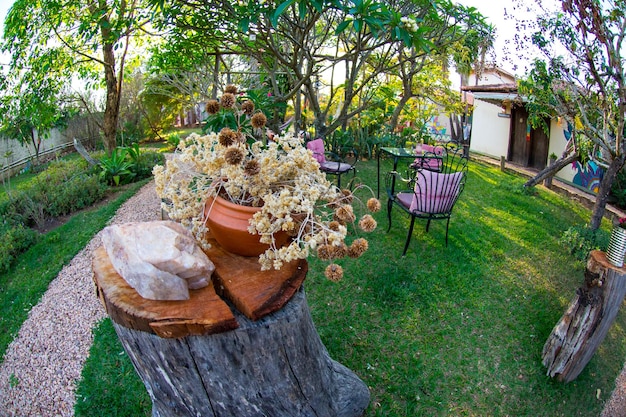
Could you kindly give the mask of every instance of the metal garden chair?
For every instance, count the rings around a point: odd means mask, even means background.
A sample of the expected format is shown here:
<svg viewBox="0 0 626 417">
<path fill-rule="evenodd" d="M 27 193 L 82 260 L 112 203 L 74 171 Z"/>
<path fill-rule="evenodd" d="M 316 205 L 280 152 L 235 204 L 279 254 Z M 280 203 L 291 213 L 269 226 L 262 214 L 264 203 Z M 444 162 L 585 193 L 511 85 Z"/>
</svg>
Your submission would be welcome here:
<svg viewBox="0 0 626 417">
<path fill-rule="evenodd" d="M 306 147 L 313 152 L 313 157 L 317 160 L 320 165 L 320 170 L 328 174 L 337 176 L 337 186 L 341 189 L 341 175 L 348 173 L 352 171 L 354 176 L 356 172 L 355 166 L 358 159 L 358 153 L 352 148 L 346 150 L 341 156 L 333 152 L 325 151 L 323 139 L 320 138 L 307 142 Z"/>
<path fill-rule="evenodd" d="M 452 211 L 465 185 L 467 174 L 467 158 L 463 154 L 463 149 L 452 145 L 443 147 L 430 155 L 425 155 L 434 158 L 441 158 L 440 170 L 432 171 L 431 167 L 413 163 L 409 168 L 405 177 L 394 170 L 386 175 L 386 185 L 388 198 L 387 209 L 389 226 L 388 232 L 391 228 L 391 214 L 394 204 L 411 216 L 410 224 L 402 256 L 406 254 L 413 232 L 415 219 L 423 219 L 427 221 L 426 232 L 428 232 L 431 220 L 446 220 L 446 232 L 445 241 L 447 246 L 449 225 Z M 401 190 L 396 191 L 396 187 Z"/>
</svg>

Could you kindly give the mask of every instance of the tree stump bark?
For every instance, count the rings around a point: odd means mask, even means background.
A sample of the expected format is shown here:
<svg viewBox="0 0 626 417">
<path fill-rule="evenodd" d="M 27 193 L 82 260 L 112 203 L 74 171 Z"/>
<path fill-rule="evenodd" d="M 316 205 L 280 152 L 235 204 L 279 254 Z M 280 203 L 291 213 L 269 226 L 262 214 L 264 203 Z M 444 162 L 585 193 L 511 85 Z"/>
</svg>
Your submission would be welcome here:
<svg viewBox="0 0 626 417">
<path fill-rule="evenodd" d="M 331 359 L 317 332 L 310 315 L 304 291 L 300 285 L 306 274 L 306 263 L 296 262 L 278 274 L 257 271 L 258 261 L 219 252 L 217 249 L 209 254 L 216 265 L 216 285 L 221 290 L 216 294 L 212 286 L 191 292 L 191 299 L 184 301 L 156 301 L 143 299 L 114 271 L 105 253 L 98 251 L 94 260 L 94 278 L 98 294 L 112 319 L 117 335 L 151 397 L 153 417 L 179 416 L 228 417 L 360 417 L 369 403 L 369 389 L 351 370 Z M 241 283 L 253 276 L 254 292 Z M 219 299 L 218 294 L 233 296 L 233 301 Z M 234 306 L 244 307 L 241 313 Z M 290 271 L 289 276 L 281 276 Z"/>
<path fill-rule="evenodd" d="M 192 336 L 176 339 L 162 338 L 150 333 L 129 329 L 114 322 L 117 334 L 149 393 L 153 403 L 152 416 L 254 417 L 259 416 L 276 417 L 321 416 L 360 417 L 370 401 L 368 388 L 351 370 L 331 359 L 320 339 L 310 316 L 304 292 L 301 288 L 283 309 L 258 321 L 251 321 L 236 312 L 239 328 L 228 332 L 199 336 Z"/>
<path fill-rule="evenodd" d="M 547 375 L 555 377 L 562 382 L 570 382 L 578 376 L 592 357 L 600 344 L 604 339 L 616 317 L 620 307 L 626 294 L 626 268 L 619 268 L 609 263 L 604 252 L 598 251 L 591 251 L 585 273 L 585 280 L 565 313 L 555 327 L 545 343 L 542 354 L 543 364 L 547 369 Z"/>
</svg>

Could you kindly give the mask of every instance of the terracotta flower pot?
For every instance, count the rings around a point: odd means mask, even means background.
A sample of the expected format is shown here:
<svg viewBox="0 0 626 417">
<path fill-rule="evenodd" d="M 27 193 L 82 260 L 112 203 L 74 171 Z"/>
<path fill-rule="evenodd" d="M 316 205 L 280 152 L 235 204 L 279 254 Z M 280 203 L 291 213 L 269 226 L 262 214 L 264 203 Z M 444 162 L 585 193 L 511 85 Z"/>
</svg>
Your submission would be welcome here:
<svg viewBox="0 0 626 417">
<path fill-rule="evenodd" d="M 206 223 L 211 233 L 220 246 L 227 251 L 238 255 L 250 257 L 260 255 L 268 249 L 269 245 L 260 242 L 260 235 L 248 233 L 249 221 L 255 213 L 261 210 L 261 208 L 238 205 L 231 202 L 218 196 L 214 198 L 212 197 L 205 202 L 204 211 Z M 274 235 L 276 242 L 276 247 L 282 247 L 289 239 L 288 234 L 280 232 Z"/>
</svg>

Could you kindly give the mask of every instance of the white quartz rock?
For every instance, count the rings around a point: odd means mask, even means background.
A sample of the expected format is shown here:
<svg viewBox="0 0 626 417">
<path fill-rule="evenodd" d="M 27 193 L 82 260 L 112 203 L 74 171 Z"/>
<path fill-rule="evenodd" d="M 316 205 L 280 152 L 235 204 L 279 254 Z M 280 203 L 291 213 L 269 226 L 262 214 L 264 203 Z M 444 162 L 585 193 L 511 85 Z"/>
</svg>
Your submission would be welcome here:
<svg viewBox="0 0 626 417">
<path fill-rule="evenodd" d="M 181 225 L 172 221 L 153 221 L 151 222 L 139 222 L 108 226 L 102 231 L 102 243 L 117 273 L 144 298 L 155 300 L 184 300 L 189 298 L 189 289 L 197 289 L 207 286 L 215 266 L 197 244 L 191 233 Z"/>
</svg>

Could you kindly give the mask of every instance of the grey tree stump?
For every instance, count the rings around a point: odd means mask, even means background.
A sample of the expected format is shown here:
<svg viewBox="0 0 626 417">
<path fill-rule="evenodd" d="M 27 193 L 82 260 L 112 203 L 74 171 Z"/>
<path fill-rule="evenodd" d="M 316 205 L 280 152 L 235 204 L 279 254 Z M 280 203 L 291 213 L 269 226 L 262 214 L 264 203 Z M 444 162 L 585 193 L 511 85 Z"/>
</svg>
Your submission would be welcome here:
<svg viewBox="0 0 626 417">
<path fill-rule="evenodd" d="M 162 338 L 152 333 L 132 329 L 113 323 L 118 336 L 148 391 L 153 403 L 152 416 L 253 417 L 257 416 L 276 417 L 360 417 L 369 403 L 369 389 L 352 371 L 332 359 L 321 341 L 311 318 L 304 291 L 300 289 L 283 308 L 257 321 L 251 321 L 241 314 L 235 313 L 240 328 L 221 333 L 202 335 L 191 335 L 179 338 Z"/>
<path fill-rule="evenodd" d="M 577 291 L 567 310 L 553 329 L 544 346 L 542 356 L 542 363 L 547 369 L 547 375 L 553 377 L 562 382 L 570 382 L 578 376 L 593 356 L 598 347 L 604 339 L 615 319 L 626 294 L 626 268 L 619 268 L 609 263 L 604 252 L 600 251 L 591 251 L 585 273 L 585 280 L 583 284 Z"/>
</svg>

